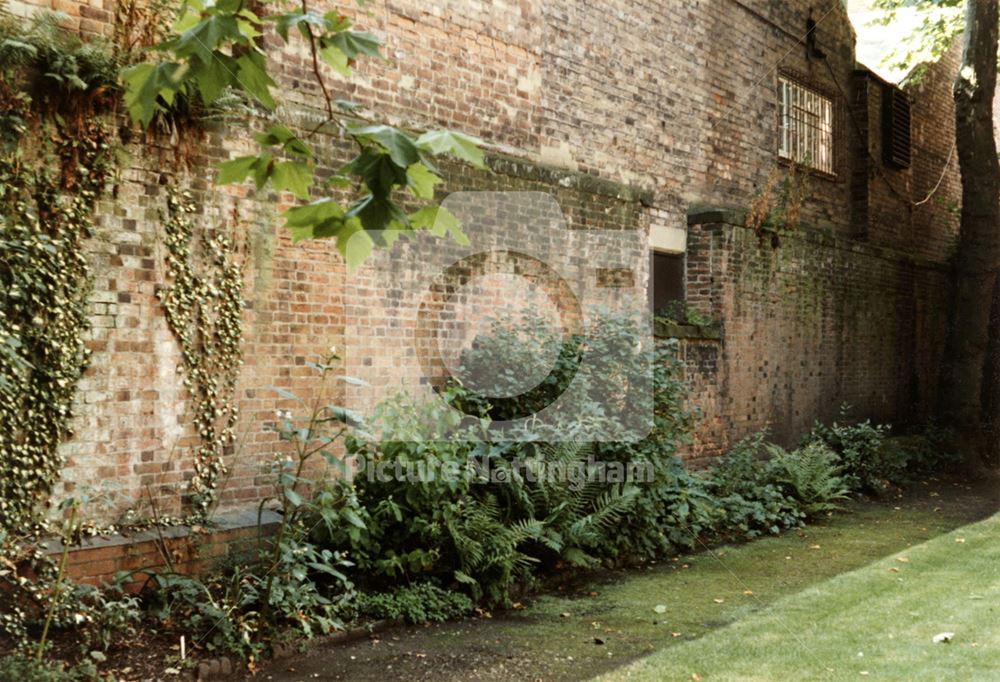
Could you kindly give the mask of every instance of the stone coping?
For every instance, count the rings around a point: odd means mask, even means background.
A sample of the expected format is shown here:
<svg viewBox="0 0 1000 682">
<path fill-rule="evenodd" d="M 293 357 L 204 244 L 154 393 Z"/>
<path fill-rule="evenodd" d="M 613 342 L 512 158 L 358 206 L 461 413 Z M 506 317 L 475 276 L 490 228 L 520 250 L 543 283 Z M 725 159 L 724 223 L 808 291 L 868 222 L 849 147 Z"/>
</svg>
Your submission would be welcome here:
<svg viewBox="0 0 1000 682">
<path fill-rule="evenodd" d="M 868 255 L 890 261 L 907 263 L 916 267 L 947 272 L 951 270 L 950 264 L 914 255 L 904 250 L 891 246 L 879 244 L 852 237 L 832 234 L 829 230 L 824 230 L 806 225 L 801 225 L 795 229 L 780 233 L 782 239 L 796 239 L 831 248 L 835 248 Z M 746 211 L 741 209 L 702 207 L 692 207 L 687 216 L 687 225 L 723 225 L 746 229 Z M 772 227 L 764 226 L 764 232 L 778 232 Z"/>
<path fill-rule="evenodd" d="M 84 538 L 79 542 L 70 545 L 70 552 L 90 550 L 108 547 L 124 546 L 163 539 L 177 539 L 191 536 L 200 532 L 215 533 L 223 533 L 257 526 L 258 521 L 256 508 L 239 511 L 227 512 L 214 516 L 200 526 L 180 525 L 145 529 L 131 532 L 127 530 L 121 533 Z M 51 538 L 41 543 L 42 550 L 48 554 L 63 552 L 63 543 L 61 538 Z M 270 510 L 264 510 L 260 518 L 262 526 L 270 526 L 280 522 L 280 514 Z"/>
</svg>

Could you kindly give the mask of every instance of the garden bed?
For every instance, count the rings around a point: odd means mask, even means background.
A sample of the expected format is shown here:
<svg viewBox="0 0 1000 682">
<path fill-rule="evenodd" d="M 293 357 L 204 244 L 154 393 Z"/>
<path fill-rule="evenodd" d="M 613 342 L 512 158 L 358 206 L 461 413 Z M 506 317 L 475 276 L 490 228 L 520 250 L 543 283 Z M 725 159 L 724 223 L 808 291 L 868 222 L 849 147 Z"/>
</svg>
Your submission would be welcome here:
<svg viewBox="0 0 1000 682">
<path fill-rule="evenodd" d="M 414 680 L 521 679 L 574 680 L 608 672 L 638 658 L 700 638 L 724 626 L 749 617 L 783 597 L 990 515 L 998 509 L 997 480 L 992 477 L 971 482 L 931 479 L 881 501 L 851 502 L 845 511 L 808 527 L 742 545 L 721 547 L 634 569 L 593 574 L 589 582 L 568 584 L 561 591 L 540 595 L 516 609 L 453 623 L 402 628 L 338 647 L 314 646 L 298 660 L 282 660 L 265 667 L 257 678 L 288 682 L 312 679 L 337 680 Z M 667 608 L 662 615 L 654 610 L 661 604 Z"/>
</svg>

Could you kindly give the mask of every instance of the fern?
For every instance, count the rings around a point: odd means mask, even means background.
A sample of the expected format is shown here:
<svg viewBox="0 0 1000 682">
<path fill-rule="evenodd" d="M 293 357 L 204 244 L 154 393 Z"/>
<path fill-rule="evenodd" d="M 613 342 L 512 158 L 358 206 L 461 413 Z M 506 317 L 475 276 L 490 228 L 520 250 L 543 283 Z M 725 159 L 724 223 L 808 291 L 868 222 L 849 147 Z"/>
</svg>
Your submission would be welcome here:
<svg viewBox="0 0 1000 682">
<path fill-rule="evenodd" d="M 591 444 L 561 443 L 542 446 L 540 457 L 532 463 L 536 465 L 536 481 L 531 489 L 532 511 L 541 522 L 542 528 L 535 538 L 541 549 L 556 555 L 559 560 L 574 566 L 594 566 L 598 561 L 592 554 L 609 545 L 618 523 L 631 507 L 639 494 L 636 488 L 592 480 L 586 468 L 592 456 L 593 448 Z M 587 473 L 587 480 L 579 486 L 551 474 L 554 467 L 556 472 L 567 472 L 574 468 Z"/>
<path fill-rule="evenodd" d="M 767 450 L 771 458 L 770 462 L 771 474 L 775 482 L 780 485 L 788 496 L 798 501 L 803 512 L 808 516 L 839 509 L 837 502 L 848 498 L 848 486 L 842 475 L 837 455 L 822 442 L 813 441 L 789 453 L 777 445 L 768 445 Z"/>
</svg>

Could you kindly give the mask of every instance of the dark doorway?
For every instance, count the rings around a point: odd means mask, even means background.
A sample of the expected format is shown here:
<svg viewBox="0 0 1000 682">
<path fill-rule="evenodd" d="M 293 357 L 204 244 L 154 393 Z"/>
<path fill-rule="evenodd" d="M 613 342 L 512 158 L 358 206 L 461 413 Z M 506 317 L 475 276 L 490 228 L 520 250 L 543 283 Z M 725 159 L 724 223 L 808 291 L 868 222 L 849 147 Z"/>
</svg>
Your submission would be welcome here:
<svg viewBox="0 0 1000 682">
<path fill-rule="evenodd" d="M 648 288 L 650 307 L 654 314 L 662 310 L 672 307 L 671 304 L 684 301 L 685 295 L 685 254 L 654 252 L 650 252 L 650 284 Z"/>
</svg>

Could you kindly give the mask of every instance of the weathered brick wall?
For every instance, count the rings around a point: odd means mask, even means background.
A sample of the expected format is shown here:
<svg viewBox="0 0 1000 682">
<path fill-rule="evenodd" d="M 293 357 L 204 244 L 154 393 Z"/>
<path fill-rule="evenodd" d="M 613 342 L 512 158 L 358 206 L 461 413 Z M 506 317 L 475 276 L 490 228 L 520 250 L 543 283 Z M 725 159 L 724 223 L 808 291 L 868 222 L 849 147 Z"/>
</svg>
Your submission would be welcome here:
<svg viewBox="0 0 1000 682">
<path fill-rule="evenodd" d="M 640 0 L 587 3 L 570 0 L 501 2 L 384 0 L 357 14 L 358 24 L 384 38 L 389 61 L 362 61 L 350 82 L 330 77 L 337 95 L 370 106 L 377 116 L 417 128 L 447 126 L 479 135 L 499 153 L 493 176 L 447 165 L 448 189 L 539 191 L 554 194 L 571 227 L 647 231 L 652 223 L 687 229 L 687 210 L 697 204 L 744 208 L 777 162 L 777 68 L 793 71 L 832 96 L 838 108 L 837 175 L 812 179 L 802 220 L 839 238 L 789 237 L 773 252 L 740 227 L 690 227 L 689 298 L 723 324 L 723 340 L 687 340 L 682 347 L 696 399 L 705 413 L 693 457 L 710 456 L 746 430 L 771 422 L 786 437 L 847 399 L 862 413 L 894 418 L 927 397 L 936 358 L 943 274 L 928 265 L 909 265 L 903 254 L 844 240 L 859 231 L 850 208 L 858 175 L 852 151 L 867 144 L 846 115 L 854 72 L 853 31 L 839 0 L 817 7 L 805 0 L 677 0 L 666 5 Z M 245 266 L 245 365 L 238 393 L 242 416 L 222 506 L 242 506 L 268 492 L 267 464 L 280 447 L 265 427 L 279 405 L 267 386 L 281 386 L 309 398 L 317 388 L 306 362 L 333 345 L 348 351 L 348 370 L 373 380 L 382 390 L 419 384 L 421 375 L 400 366 L 411 348 L 427 342 L 368 270 L 348 277 L 332 243 L 291 244 L 275 219 L 286 197 L 258 195 L 244 187 L 219 191 L 211 187 L 211 164 L 252 149 L 247 126 L 212 129 L 193 145 L 188 166 L 173 164 L 173 150 L 132 147 L 133 155 L 113 195 L 102 202 L 91 254 L 96 274 L 93 302 L 92 365 L 83 381 L 61 494 L 73 487 L 115 481 L 124 496 L 117 509 L 134 506 L 147 515 L 146 490 L 162 514 L 179 514 L 195 441 L 178 364 L 179 352 L 154 293 L 166 280 L 160 213 L 167 185 L 190 187 L 200 207 L 200 224 L 233 234 Z M 932 181 L 950 142 L 944 75 L 915 92 L 915 163 L 907 189 L 917 198 Z M 863 231 L 872 239 L 940 261 L 953 228 L 937 208 L 918 211 L 904 233 L 891 232 L 903 210 L 889 202 L 874 206 Z M 310 69 L 300 47 L 285 50 L 275 66 L 283 117 L 305 122 L 321 115 Z M 88 34 L 111 35 L 116 5 L 108 0 L 11 2 L 21 16 L 40 6 L 67 11 L 70 26 Z M 808 59 L 803 38 L 809 16 L 818 22 L 817 43 L 826 60 Z M 323 157 L 330 168 L 347 159 L 345 146 L 328 139 Z M 586 260 L 600 245 L 575 244 L 562 257 Z M 943 201 L 956 197 L 954 166 L 938 194 Z M 634 266 L 638 283 L 645 277 L 645 258 Z M 862 293 L 868 303 L 853 312 L 851 301 Z M 875 98 L 864 104 L 877 127 Z M 865 196 L 881 196 L 875 179 Z"/>
<path fill-rule="evenodd" d="M 330 398 L 362 411 L 403 389 L 419 392 L 427 370 L 413 359 L 452 335 L 468 341 L 471 332 L 451 315 L 429 330 L 417 328 L 418 307 L 400 297 L 424 262 L 433 263 L 425 250 L 461 252 L 453 245 L 424 241 L 390 254 L 378 254 L 357 273 L 348 274 L 331 241 L 294 244 L 278 226 L 276 197 L 252 197 L 245 187 L 220 192 L 208 185 L 203 174 L 153 170 L 157 156 L 137 153 L 117 186 L 115 197 L 104 200 L 99 209 L 99 231 L 90 244 L 96 277 L 93 296 L 92 363 L 82 383 L 73 439 L 62 448 L 67 462 L 60 493 L 114 481 L 119 506 L 102 515 L 109 520 L 129 506 L 148 516 L 151 500 L 161 515 L 179 514 L 192 468 L 191 451 L 198 441 L 191 425 L 189 395 L 182 385 L 179 346 L 167 326 L 154 290 L 167 283 L 162 215 L 167 187 L 188 188 L 200 209 L 196 220 L 202 229 L 221 229 L 234 238 L 244 269 L 244 367 L 237 394 L 241 415 L 236 446 L 227 461 L 230 471 L 221 500 L 221 509 L 239 507 L 270 493 L 269 463 L 285 450 L 268 429 L 277 408 L 302 410 L 300 406 L 280 399 L 270 387 L 282 387 L 309 401 L 319 393 L 315 372 L 306 365 L 336 345 L 345 360 L 345 371 L 373 384 L 346 395 L 338 385 Z M 569 171 L 547 170 L 506 157 L 492 157 L 493 173 L 482 173 L 457 164 L 443 163 L 448 191 L 529 192 L 529 197 L 552 196 L 567 230 L 562 241 L 553 238 L 550 225 L 538 225 L 527 216 L 517 222 L 521 233 L 503 233 L 496 245 L 538 255 L 555 267 L 589 273 L 597 267 L 608 244 L 592 237 L 592 230 L 637 231 L 635 246 L 643 246 L 646 222 L 638 191 Z M 501 292 L 473 289 L 462 296 L 478 321 L 487 313 L 533 305 L 529 290 L 515 282 Z M 222 130 L 212 130 L 198 146 L 204 152 L 192 161 L 198 169 L 247 145 L 245 140 L 227 138 Z M 633 252 L 634 286 L 643 287 L 647 262 L 644 249 Z M 338 142 L 329 142 L 327 151 L 342 153 Z"/>
<path fill-rule="evenodd" d="M 959 225 L 960 178 L 954 146 L 954 107 L 952 87 L 960 62 L 960 45 L 956 44 L 939 62 L 929 65 L 921 79 L 904 87 L 912 102 L 911 116 L 912 164 L 910 168 L 899 169 L 883 163 L 883 146 L 881 117 L 885 83 L 868 70 L 859 70 L 855 76 L 855 101 L 852 115 L 862 129 L 855 164 L 855 225 L 859 236 L 940 262 L 948 260 L 953 252 Z"/>
<path fill-rule="evenodd" d="M 778 442 L 792 443 L 817 420 L 833 420 L 843 402 L 851 405 L 853 415 L 898 423 L 925 416 L 931 407 L 946 320 L 948 273 L 944 266 L 885 247 L 873 245 L 804 228 L 782 236 L 778 247 L 745 227 L 740 213 L 712 211 L 691 216 L 689 239 L 689 264 L 702 272 L 711 272 L 710 285 L 691 297 L 691 304 L 722 322 L 722 345 L 717 362 L 703 365 L 696 384 L 715 386 L 717 409 L 701 440 L 723 447 L 759 428 L 769 425 Z"/>
</svg>

